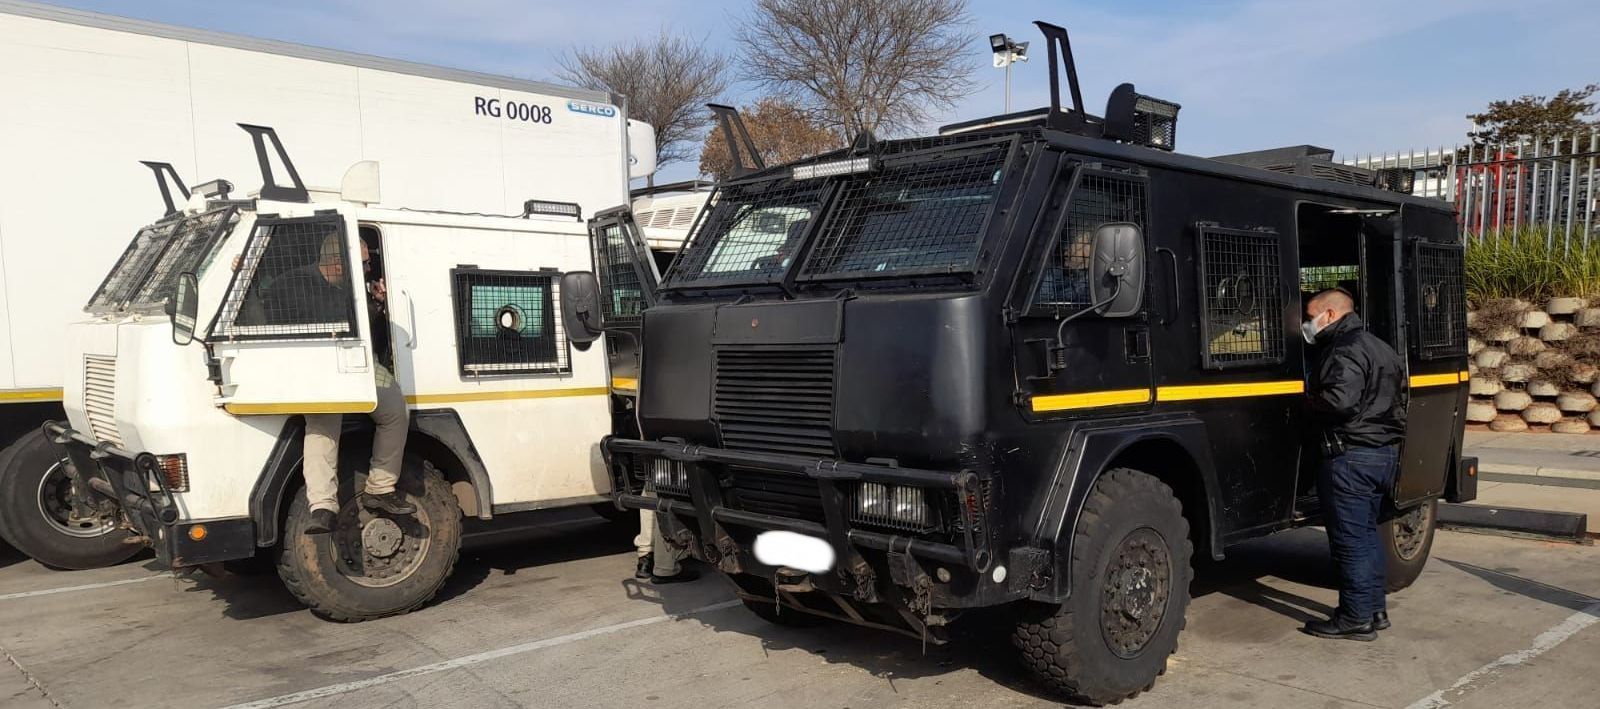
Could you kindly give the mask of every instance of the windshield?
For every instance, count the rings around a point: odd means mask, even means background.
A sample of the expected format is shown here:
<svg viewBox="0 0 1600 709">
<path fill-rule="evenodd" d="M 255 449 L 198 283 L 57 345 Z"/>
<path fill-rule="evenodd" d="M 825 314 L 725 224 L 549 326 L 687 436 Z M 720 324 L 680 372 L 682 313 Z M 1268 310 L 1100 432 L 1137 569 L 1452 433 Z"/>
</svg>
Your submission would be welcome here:
<svg viewBox="0 0 1600 709">
<path fill-rule="evenodd" d="M 237 208 L 228 207 L 190 216 L 166 219 L 140 229 L 85 307 L 91 313 L 161 308 L 174 293 L 179 275 L 185 272 L 201 273 L 224 234 L 236 219 Z"/>
<path fill-rule="evenodd" d="M 760 284 L 776 281 L 789 265 L 820 205 L 825 180 L 795 181 L 785 177 L 761 182 L 730 185 L 718 188 L 709 199 L 700 223 L 667 277 L 670 285 Z"/>
<path fill-rule="evenodd" d="M 809 237 L 813 243 L 803 265 L 799 266 L 798 279 L 807 281 L 971 272 L 974 268 L 980 244 L 1015 141 L 1007 139 L 895 154 L 888 143 L 881 168 L 868 173 L 799 181 L 786 176 L 720 186 L 709 201 L 704 215 L 666 280 L 666 287 L 770 284 L 782 280 Z M 838 186 L 826 206 L 822 202 L 828 186 Z"/>
</svg>

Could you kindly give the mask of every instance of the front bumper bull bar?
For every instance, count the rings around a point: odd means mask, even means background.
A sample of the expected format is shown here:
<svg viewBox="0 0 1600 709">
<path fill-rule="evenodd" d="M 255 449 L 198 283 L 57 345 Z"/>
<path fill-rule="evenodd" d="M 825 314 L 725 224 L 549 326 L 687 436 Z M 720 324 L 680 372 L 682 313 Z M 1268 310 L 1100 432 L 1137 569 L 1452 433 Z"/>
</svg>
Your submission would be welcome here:
<svg viewBox="0 0 1600 709">
<path fill-rule="evenodd" d="M 607 437 L 601 444 L 618 485 L 615 500 L 623 508 L 651 510 L 697 519 L 706 535 L 716 534 L 717 525 L 731 525 L 756 529 L 789 531 L 829 540 L 841 560 L 850 558 L 856 547 L 900 554 L 986 573 L 993 562 L 988 537 L 977 530 L 987 528 L 978 521 L 989 501 L 982 499 L 977 475 L 970 471 L 948 472 L 906 468 L 884 464 L 864 464 L 802 456 L 738 451 L 680 443 Z M 819 482 L 826 523 L 746 511 L 725 506 L 714 480 L 702 472 L 689 473 L 692 502 L 642 494 L 643 490 L 634 488 L 626 467 L 619 462 L 619 455 L 658 457 L 693 465 L 691 471 L 702 465 L 742 467 L 803 475 Z M 861 482 L 909 485 L 955 493 L 962 524 L 954 544 L 853 527 L 849 520 L 845 494 L 838 484 Z M 716 547 L 715 539 L 705 539 L 706 551 L 723 557 L 734 550 Z"/>
<path fill-rule="evenodd" d="M 79 480 L 94 491 L 114 501 L 126 510 L 137 531 L 152 539 L 157 537 L 156 525 L 163 527 L 173 525 L 179 517 L 178 508 L 155 456 L 149 453 L 135 453 L 96 439 L 52 421 L 44 424 L 44 432 L 54 442 L 66 448 Z M 150 490 L 152 481 L 157 490 Z"/>
</svg>

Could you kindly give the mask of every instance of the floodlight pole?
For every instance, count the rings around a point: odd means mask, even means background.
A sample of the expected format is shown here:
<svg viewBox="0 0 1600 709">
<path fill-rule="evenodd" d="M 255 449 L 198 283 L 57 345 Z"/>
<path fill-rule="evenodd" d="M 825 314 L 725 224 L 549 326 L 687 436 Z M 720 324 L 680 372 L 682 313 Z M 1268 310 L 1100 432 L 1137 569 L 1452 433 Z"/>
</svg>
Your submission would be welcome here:
<svg viewBox="0 0 1600 709">
<path fill-rule="evenodd" d="M 1012 62 L 1008 61 L 1005 66 L 1004 93 L 1004 113 L 1007 114 L 1011 113 L 1011 72 Z"/>
</svg>

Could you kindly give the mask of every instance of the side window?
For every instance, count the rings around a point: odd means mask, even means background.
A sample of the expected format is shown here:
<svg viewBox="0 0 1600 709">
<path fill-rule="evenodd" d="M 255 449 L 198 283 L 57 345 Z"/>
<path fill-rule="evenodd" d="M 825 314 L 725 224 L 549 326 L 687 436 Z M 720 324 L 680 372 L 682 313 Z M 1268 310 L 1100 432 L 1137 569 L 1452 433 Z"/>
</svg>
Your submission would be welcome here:
<svg viewBox="0 0 1600 709">
<path fill-rule="evenodd" d="M 1093 233 L 1100 224 L 1121 221 L 1135 223 L 1143 229 L 1146 225 L 1146 184 L 1142 178 L 1091 167 L 1082 167 L 1062 231 L 1047 257 L 1050 262 L 1041 277 L 1034 301 L 1035 308 L 1056 309 L 1074 309 L 1091 304 L 1089 288 L 1089 263 Z"/>
<path fill-rule="evenodd" d="M 452 270 L 458 357 L 462 374 L 472 376 L 556 374 L 571 372 L 568 344 L 557 315 L 559 274 L 551 270 L 532 272 L 482 270 L 464 267 Z"/>
<path fill-rule="evenodd" d="M 1419 354 L 1424 359 L 1464 356 L 1467 350 L 1466 342 L 1463 249 L 1460 245 L 1416 242 L 1415 262 L 1417 271 L 1415 280 L 1416 292 L 1413 299 L 1418 332 Z"/>
<path fill-rule="evenodd" d="M 643 288 L 620 220 L 603 227 L 596 243 L 596 264 L 603 270 L 600 277 L 602 317 L 607 324 L 627 326 L 638 324 L 644 305 Z"/>
<path fill-rule="evenodd" d="M 1282 310 L 1280 237 L 1276 232 L 1239 230 L 1200 224 L 1199 234 L 1204 316 L 1202 320 L 1202 352 L 1205 368 L 1216 369 L 1281 362 L 1284 357 L 1285 343 Z"/>
<path fill-rule="evenodd" d="M 356 331 L 351 260 L 346 248 L 344 222 L 338 215 L 305 219 L 258 219 L 249 239 L 212 332 L 215 339 L 292 339 L 354 337 Z"/>
</svg>

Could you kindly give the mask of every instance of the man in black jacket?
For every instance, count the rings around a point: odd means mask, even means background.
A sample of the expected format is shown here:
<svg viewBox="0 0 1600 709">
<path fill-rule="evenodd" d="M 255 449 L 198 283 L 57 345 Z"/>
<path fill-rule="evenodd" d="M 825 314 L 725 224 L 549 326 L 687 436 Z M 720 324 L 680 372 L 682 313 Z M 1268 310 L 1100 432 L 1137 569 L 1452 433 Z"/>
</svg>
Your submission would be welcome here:
<svg viewBox="0 0 1600 709">
<path fill-rule="evenodd" d="M 1399 460 L 1398 450 L 1405 431 L 1404 361 L 1389 345 L 1365 329 L 1349 293 L 1339 288 L 1319 292 L 1307 302 L 1302 332 L 1312 349 L 1314 363 L 1308 388 L 1309 406 L 1320 433 L 1323 458 L 1319 473 L 1319 496 L 1332 557 L 1337 566 L 1340 585 L 1339 607 L 1328 620 L 1307 622 L 1305 631 L 1319 637 L 1371 641 L 1378 631 L 1389 627 L 1385 601 L 1385 560 L 1377 528 L 1382 501 L 1395 482 Z"/>
</svg>

